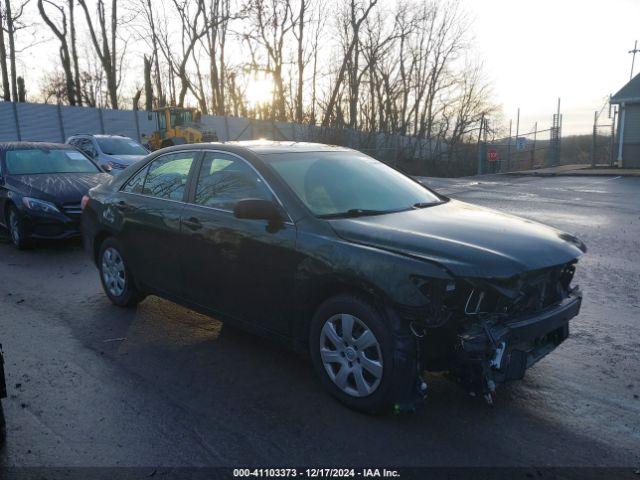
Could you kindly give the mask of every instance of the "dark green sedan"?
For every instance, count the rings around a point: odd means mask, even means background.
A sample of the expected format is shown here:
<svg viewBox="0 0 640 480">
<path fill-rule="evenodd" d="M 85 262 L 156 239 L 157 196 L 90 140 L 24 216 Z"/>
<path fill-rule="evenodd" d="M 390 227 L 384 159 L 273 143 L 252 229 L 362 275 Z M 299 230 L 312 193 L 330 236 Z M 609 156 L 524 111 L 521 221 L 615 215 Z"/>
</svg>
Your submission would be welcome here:
<svg viewBox="0 0 640 480">
<path fill-rule="evenodd" d="M 252 331 L 282 340 L 286 345 L 309 353 L 319 378 L 329 392 L 350 407 L 367 412 L 413 409 L 429 390 L 421 371 L 446 371 L 472 393 L 491 401 L 498 383 L 522 378 L 526 369 L 567 339 L 570 319 L 579 313 L 582 293 L 571 284 L 577 260 L 587 248 L 574 236 L 527 220 L 446 198 L 385 164 L 354 150 L 317 144 L 257 141 L 236 143 L 185 145 L 160 150 L 90 192 L 83 200 L 82 226 L 85 246 L 97 266 L 106 295 L 118 306 L 133 306 L 149 294 L 158 295 Z"/>
</svg>

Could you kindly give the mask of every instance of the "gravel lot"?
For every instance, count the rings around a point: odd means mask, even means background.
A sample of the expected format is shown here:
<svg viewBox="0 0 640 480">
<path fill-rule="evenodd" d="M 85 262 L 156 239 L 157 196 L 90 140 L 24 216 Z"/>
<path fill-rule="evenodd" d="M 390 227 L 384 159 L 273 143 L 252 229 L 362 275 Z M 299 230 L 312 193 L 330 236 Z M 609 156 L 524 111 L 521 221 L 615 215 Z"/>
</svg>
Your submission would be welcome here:
<svg viewBox="0 0 640 480">
<path fill-rule="evenodd" d="M 3 239 L 0 245 L 0 340 L 4 347 L 9 395 L 4 401 L 9 439 L 0 459 L 7 466 L 82 466 L 379 465 L 640 466 L 640 178 L 485 177 L 478 179 L 424 179 L 427 184 L 452 197 L 528 217 L 580 235 L 590 249 L 579 265 L 577 279 L 585 294 L 582 312 L 572 323 L 572 335 L 561 347 L 530 370 L 523 381 L 501 388 L 493 409 L 439 376 L 429 376 L 430 397 L 422 410 L 412 415 L 369 417 L 349 411 L 326 395 L 315 378 L 308 361 L 273 344 L 153 296 L 148 298 L 135 311 L 123 311 L 111 305 L 101 291 L 97 273 L 77 242 L 47 243 L 32 251 L 18 252 Z"/>
</svg>

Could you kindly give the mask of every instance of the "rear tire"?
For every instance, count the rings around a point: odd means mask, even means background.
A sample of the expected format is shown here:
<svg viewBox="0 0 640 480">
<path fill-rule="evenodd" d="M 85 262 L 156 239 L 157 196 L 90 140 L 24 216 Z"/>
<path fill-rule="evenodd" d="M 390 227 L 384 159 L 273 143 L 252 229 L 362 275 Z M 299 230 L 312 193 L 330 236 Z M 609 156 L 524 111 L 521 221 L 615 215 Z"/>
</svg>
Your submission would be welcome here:
<svg viewBox="0 0 640 480">
<path fill-rule="evenodd" d="M 105 292 L 111 302 L 120 307 L 132 307 L 136 305 L 144 299 L 144 295 L 136 287 L 134 278 L 126 263 L 121 247 L 115 238 L 107 238 L 101 245 L 98 260 L 98 266 L 102 285 Z"/>
<path fill-rule="evenodd" d="M 330 298 L 319 307 L 311 321 L 309 343 L 313 366 L 323 385 L 334 397 L 350 408 L 367 413 L 375 414 L 392 411 L 399 403 L 405 410 L 406 403 L 414 403 L 418 376 L 415 339 L 394 313 L 374 306 L 362 297 L 346 294 Z"/>
<path fill-rule="evenodd" d="M 12 205 L 9 208 L 7 216 L 7 225 L 10 237 L 13 244 L 17 249 L 22 250 L 29 248 L 32 244 L 32 242 L 25 230 L 20 218 L 19 212 L 16 207 Z"/>
</svg>

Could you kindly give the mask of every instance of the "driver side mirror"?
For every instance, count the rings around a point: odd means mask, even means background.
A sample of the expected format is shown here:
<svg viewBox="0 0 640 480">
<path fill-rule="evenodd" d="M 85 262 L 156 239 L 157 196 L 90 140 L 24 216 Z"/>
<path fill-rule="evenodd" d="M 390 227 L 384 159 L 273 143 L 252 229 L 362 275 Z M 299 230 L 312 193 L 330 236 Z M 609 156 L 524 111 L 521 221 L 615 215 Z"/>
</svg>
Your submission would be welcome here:
<svg viewBox="0 0 640 480">
<path fill-rule="evenodd" d="M 282 217 L 280 211 L 276 205 L 271 201 L 259 199 L 244 199 L 237 202 L 233 212 L 235 217 L 241 219 L 266 220 L 273 222 L 282 222 Z"/>
<path fill-rule="evenodd" d="M 107 164 L 102 164 L 104 165 L 100 165 L 100 167 L 103 171 L 107 173 L 111 173 L 112 172 L 112 168 L 111 165 Z"/>
</svg>

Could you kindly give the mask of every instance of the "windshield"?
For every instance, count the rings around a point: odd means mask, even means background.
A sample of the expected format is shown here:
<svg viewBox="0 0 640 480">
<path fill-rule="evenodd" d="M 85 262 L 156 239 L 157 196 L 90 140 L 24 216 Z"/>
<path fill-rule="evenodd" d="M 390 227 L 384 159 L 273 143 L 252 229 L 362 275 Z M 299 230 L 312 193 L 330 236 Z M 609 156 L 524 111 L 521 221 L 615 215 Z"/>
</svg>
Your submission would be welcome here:
<svg viewBox="0 0 640 480">
<path fill-rule="evenodd" d="M 440 203 L 440 198 L 421 185 L 381 162 L 358 152 L 345 151 L 341 152 L 309 152 L 278 154 L 265 154 L 261 156 L 295 192 L 302 201 L 316 216 L 325 217 L 354 216 L 372 214 L 379 214 L 424 207 Z"/>
<path fill-rule="evenodd" d="M 146 155 L 148 152 L 140 144 L 129 138 L 123 137 L 125 138 L 108 137 L 110 138 L 96 138 L 98 144 L 102 152 L 108 155 Z"/>
<path fill-rule="evenodd" d="M 172 110 L 170 113 L 170 118 L 171 126 L 183 126 L 192 123 L 193 119 L 191 110 Z"/>
<path fill-rule="evenodd" d="M 7 173 L 15 175 L 45 174 L 62 173 L 99 173 L 100 171 L 97 166 L 81 153 L 75 150 L 67 149 L 26 149 L 22 150 L 10 150 L 5 152 L 5 161 Z"/>
</svg>

